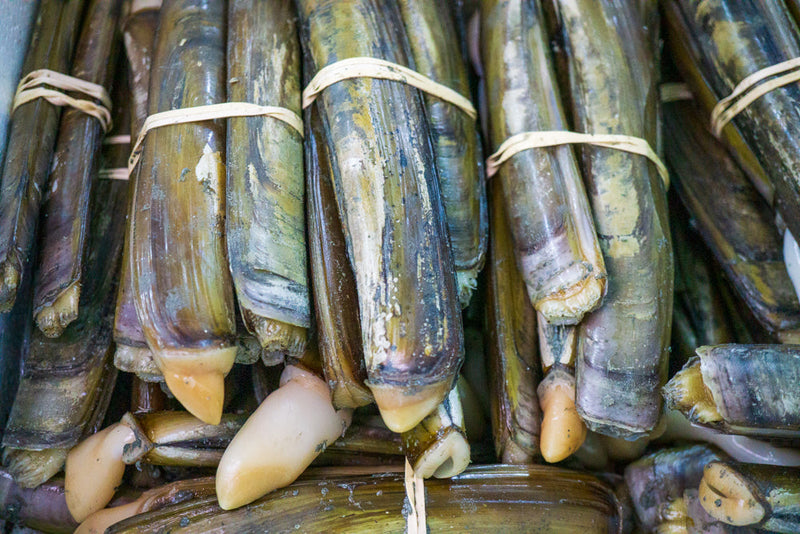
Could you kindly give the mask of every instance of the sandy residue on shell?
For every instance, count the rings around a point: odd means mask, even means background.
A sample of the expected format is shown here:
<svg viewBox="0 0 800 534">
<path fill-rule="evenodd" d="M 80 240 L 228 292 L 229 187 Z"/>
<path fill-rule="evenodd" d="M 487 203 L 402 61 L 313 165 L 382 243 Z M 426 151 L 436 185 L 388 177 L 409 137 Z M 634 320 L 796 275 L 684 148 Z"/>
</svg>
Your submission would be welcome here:
<svg viewBox="0 0 800 534">
<path fill-rule="evenodd" d="M 224 171 L 224 167 L 221 156 L 219 151 L 214 151 L 207 142 L 203 148 L 203 153 L 198 162 L 195 168 L 195 174 L 197 181 L 204 185 L 204 191 L 215 196 L 219 194 L 213 186 L 219 183 Z"/>
</svg>

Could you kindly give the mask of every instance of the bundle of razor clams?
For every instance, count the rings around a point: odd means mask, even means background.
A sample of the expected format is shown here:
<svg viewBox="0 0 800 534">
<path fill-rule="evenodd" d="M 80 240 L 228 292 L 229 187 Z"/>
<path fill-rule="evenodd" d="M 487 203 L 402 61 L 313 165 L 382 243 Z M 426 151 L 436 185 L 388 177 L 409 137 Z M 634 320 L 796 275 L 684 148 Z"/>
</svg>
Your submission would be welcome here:
<svg viewBox="0 0 800 534">
<path fill-rule="evenodd" d="M 0 533 L 323 532 L 521 532 L 642 533 L 800 532 L 800 245 L 800 0 L 25 0 L 1 3 L 0 78 Z"/>
</svg>

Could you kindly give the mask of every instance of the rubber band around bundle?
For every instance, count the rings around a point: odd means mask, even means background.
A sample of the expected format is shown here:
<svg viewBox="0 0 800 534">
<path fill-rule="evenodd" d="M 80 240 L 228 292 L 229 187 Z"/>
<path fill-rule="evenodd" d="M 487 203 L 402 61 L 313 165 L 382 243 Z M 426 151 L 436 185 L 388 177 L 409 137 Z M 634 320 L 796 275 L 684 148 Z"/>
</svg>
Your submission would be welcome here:
<svg viewBox="0 0 800 534">
<path fill-rule="evenodd" d="M 275 106 L 263 106 L 251 103 L 237 102 L 226 102 L 217 104 L 170 110 L 153 114 L 147 117 L 138 135 L 128 162 L 128 174 L 132 173 L 140 158 L 145 137 L 149 131 L 166 126 L 192 123 L 225 118 L 264 116 L 280 120 L 294 129 L 303 137 L 304 133 L 302 120 L 298 114 L 286 108 Z"/>
<path fill-rule="evenodd" d="M 497 151 L 486 160 L 487 178 L 491 178 L 499 169 L 502 164 L 516 154 L 525 150 L 539 148 L 551 147 L 569 144 L 587 144 L 619 150 L 643 156 L 650 160 L 656 167 L 666 189 L 669 187 L 669 174 L 665 165 L 654 151 L 646 140 L 632 136 L 613 134 L 597 135 L 563 131 L 539 131 L 535 132 L 525 132 L 511 136 L 498 147 Z"/>
<path fill-rule="evenodd" d="M 131 4 L 130 10 L 130 14 L 132 15 L 142 11 L 149 10 L 159 10 L 162 5 L 162 0 L 133 0 Z"/>
<path fill-rule="evenodd" d="M 456 91 L 425 76 L 407 67 L 388 61 L 376 58 L 366 57 L 354 57 L 335 62 L 319 70 L 302 92 L 302 106 L 305 110 L 325 88 L 344 80 L 358 78 L 373 78 L 397 81 L 410 85 L 457 107 L 466 113 L 473 120 L 477 118 L 477 112 L 470 100 Z"/>
<path fill-rule="evenodd" d="M 425 503 L 424 479 L 416 473 L 406 458 L 405 463 L 405 471 L 404 482 L 406 493 L 406 497 L 409 506 L 406 517 L 407 528 L 406 530 L 407 534 L 426 534 L 427 530 L 426 508 Z"/>
<path fill-rule="evenodd" d="M 664 83 L 659 86 L 660 101 L 663 103 L 667 103 L 679 101 L 692 100 L 694 98 L 693 94 L 686 83 L 680 82 L 674 83 Z"/>
<path fill-rule="evenodd" d="M 54 105 L 71 107 L 96 118 L 100 123 L 104 131 L 108 131 L 112 124 L 111 114 L 112 102 L 106 90 L 100 85 L 67 75 L 47 69 L 39 69 L 30 72 L 19 81 L 12 107 L 12 113 L 19 107 L 34 100 L 42 98 Z M 62 91 L 77 92 L 100 101 L 100 104 L 90 100 L 73 98 Z M 41 87 L 45 85 L 52 88 Z"/>
<path fill-rule="evenodd" d="M 123 167 L 124 168 L 119 168 L 100 169 L 98 172 L 98 178 L 105 180 L 118 180 L 125 181 L 129 180 L 129 176 L 128 169 Z"/>
<path fill-rule="evenodd" d="M 118 135 L 108 136 L 104 138 L 103 143 L 105 145 L 122 145 L 131 143 L 131 136 L 128 134 L 120 134 Z"/>
<path fill-rule="evenodd" d="M 748 76 L 737 85 L 729 96 L 719 101 L 712 111 L 711 118 L 711 129 L 714 136 L 719 137 L 724 127 L 734 118 L 756 100 L 762 96 L 776 89 L 800 80 L 800 58 L 794 58 L 760 70 Z M 778 76 L 770 80 L 763 81 L 771 76 Z"/>
<path fill-rule="evenodd" d="M 121 180 L 125 181 L 129 179 L 128 169 L 125 167 L 119 167 L 115 168 L 103 168 L 98 171 L 98 178 L 107 180 L 111 179 L 116 180 Z M 104 138 L 103 145 L 109 146 L 118 145 L 130 145 L 131 141 L 131 136 L 128 134 L 117 134 L 119 135 L 108 136 Z"/>
</svg>

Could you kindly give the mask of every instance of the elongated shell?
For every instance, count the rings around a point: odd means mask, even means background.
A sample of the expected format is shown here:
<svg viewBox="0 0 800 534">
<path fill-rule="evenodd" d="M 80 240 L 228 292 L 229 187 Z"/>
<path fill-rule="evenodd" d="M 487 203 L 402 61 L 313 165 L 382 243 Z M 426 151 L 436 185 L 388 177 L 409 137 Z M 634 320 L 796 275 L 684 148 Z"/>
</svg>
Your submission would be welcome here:
<svg viewBox="0 0 800 534">
<path fill-rule="evenodd" d="M 702 110 L 704 121 L 708 124 L 713 109 L 717 103 L 717 99 L 707 79 L 700 70 L 700 65 L 692 59 L 691 45 L 679 36 L 682 30 L 676 25 L 676 19 L 672 17 L 667 9 L 664 19 L 665 49 L 678 69 L 682 78 L 690 87 L 690 94 Z M 738 164 L 767 203 L 773 205 L 775 197 L 774 184 L 758 159 L 742 136 L 740 129 L 735 123 L 730 123 L 721 133 L 720 140 L 729 150 L 729 154 Z M 665 109 L 671 106 L 664 105 Z"/>
<path fill-rule="evenodd" d="M 29 351 L 24 360 L 22 376 L 3 441 L 3 447 L 32 450 L 69 449 L 85 435 L 93 432 L 101 425 L 110 401 L 116 373 L 111 361 L 113 304 L 124 231 L 124 207 L 127 203 L 127 183 L 116 181 L 101 181 L 95 187 L 91 217 L 92 225 L 89 241 L 88 271 L 78 318 L 57 338 L 48 338 L 38 331 L 33 332 Z M 60 469 L 60 465 L 54 465 L 50 476 Z"/>
<path fill-rule="evenodd" d="M 0 510 L 13 512 L 15 522 L 31 528 L 47 532 L 68 534 L 73 532 L 77 525 L 67 507 L 64 492 L 64 482 L 63 478 L 54 479 L 34 489 L 25 489 L 16 484 L 12 476 L 4 470 L 0 469 Z"/>
<path fill-rule="evenodd" d="M 332 180 L 333 168 L 328 147 L 323 136 L 319 114 L 314 108 L 307 112 L 306 169 L 307 179 L 309 243 L 315 310 L 315 321 L 319 338 L 319 347 L 324 375 L 331 390 L 332 402 L 336 408 L 354 408 L 368 404 L 374 399 L 365 382 L 367 375 L 363 352 L 355 277 L 347 256 L 346 243 L 337 209 Z"/>
<path fill-rule="evenodd" d="M 170 126 L 153 130 L 147 135 L 139 163 L 131 231 L 131 257 L 135 306 L 146 340 L 170 389 L 188 410 L 209 423 L 218 423 L 222 408 L 224 375 L 230 370 L 235 358 L 235 318 L 232 283 L 227 265 L 224 243 L 225 175 L 225 129 L 218 120 Z M 150 114 L 175 109 L 223 102 L 225 98 L 224 69 L 225 60 L 224 3 L 218 0 L 168 0 L 162 5 L 151 76 L 148 110 Z"/>
<path fill-rule="evenodd" d="M 122 520 L 132 516 L 160 509 L 194 499 L 208 498 L 214 494 L 213 477 L 181 480 L 172 483 L 150 489 L 142 493 L 139 497 L 132 501 L 118 506 L 112 506 L 99 511 L 88 517 L 74 534 L 93 534 L 101 532 L 105 532 L 106 528 Z"/>
<path fill-rule="evenodd" d="M 715 275 L 716 265 L 709 261 L 710 252 L 699 242 L 698 235 L 686 224 L 690 216 L 677 202 L 670 206 L 674 214 L 671 223 L 675 264 L 675 300 L 673 310 L 674 321 L 685 320 L 695 340 L 689 350 L 689 354 L 693 355 L 696 347 L 701 345 L 729 343 L 735 339 L 732 331 L 719 287 L 719 277 Z M 673 338 L 680 327 L 673 322 Z M 684 318 L 678 319 L 680 313 Z"/>
<path fill-rule="evenodd" d="M 159 11 L 152 9 L 147 9 L 132 13 L 124 22 L 123 35 L 130 73 L 131 99 L 132 107 L 131 130 L 133 137 L 139 132 L 147 116 L 147 105 L 153 48 L 158 21 Z M 133 275 L 131 265 L 130 231 L 126 231 L 114 323 L 114 340 L 117 346 L 115 357 L 115 364 L 120 370 L 142 374 L 143 364 L 152 360 L 136 311 L 134 301 Z M 134 212 L 132 210 L 136 182 L 139 174 L 135 172 L 129 176 L 130 190 L 130 205 L 128 209 L 128 225 L 132 225 Z M 148 375 L 160 374 L 154 363 Z"/>
<path fill-rule="evenodd" d="M 211 425 L 203 422 L 186 412 L 162 411 L 129 418 L 131 426 L 136 426 L 143 443 L 131 448 L 123 456 L 125 463 L 132 464 L 140 460 L 150 464 L 166 466 L 208 467 L 217 467 L 226 447 L 241 428 L 247 417 L 243 414 L 223 414 L 219 425 Z"/>
<path fill-rule="evenodd" d="M 662 450 L 644 457 L 632 463 L 625 468 L 625 480 L 630 492 L 638 518 L 645 530 L 652 531 L 663 519 L 661 515 L 661 507 L 673 500 L 682 497 L 685 489 L 696 488 L 702 478 L 704 466 L 712 461 L 727 457 L 720 451 L 708 445 L 694 445 Z"/>
<path fill-rule="evenodd" d="M 680 64 L 691 62 L 696 65 L 718 101 L 730 95 L 736 85 L 753 73 L 800 55 L 800 33 L 784 3 L 765 0 L 742 2 L 735 0 L 717 0 L 713 2 L 700 2 L 693 0 L 671 0 L 662 3 L 669 30 L 669 39 L 679 44 L 683 53 L 676 56 Z M 768 92 L 753 102 L 732 121 L 766 172 L 775 189 L 775 206 L 782 215 L 793 235 L 800 235 L 800 183 L 796 170 L 800 162 L 800 151 L 796 143 L 800 135 L 800 88 L 795 84 L 790 84 L 779 89 Z"/>
<path fill-rule="evenodd" d="M 782 252 L 782 239 L 774 223 L 774 213 L 750 183 L 722 145 L 715 139 L 700 120 L 696 107 L 689 103 L 674 103 L 667 106 L 664 114 L 667 139 L 665 150 L 668 162 L 673 172 L 675 187 L 696 222 L 695 226 L 721 266 L 736 291 L 766 330 L 789 342 L 796 342 L 800 336 L 800 304 L 786 269 Z"/>
<path fill-rule="evenodd" d="M 581 150 L 585 179 L 608 275 L 607 293 L 599 309 L 588 315 L 579 327 L 576 406 L 591 430 L 619 437 L 639 436 L 652 430 L 658 420 L 661 404 L 658 388 L 666 380 L 672 300 L 672 258 L 664 185 L 653 164 L 643 157 L 607 148 L 582 145 Z M 619 134 L 643 138 L 655 147 L 656 63 L 648 48 L 639 13 L 631 3 L 624 5 L 610 1 L 556 1 L 566 53 L 572 109 L 577 131 L 595 134 Z"/>
<path fill-rule="evenodd" d="M 488 361 L 490 400 L 495 450 L 504 463 L 527 463 L 539 453 L 540 412 L 536 390 L 538 382 L 536 315 L 524 289 L 524 282 L 513 258 L 513 249 L 504 206 L 501 182 L 494 182 L 492 186 L 490 258 L 488 271 L 486 324 L 488 343 Z"/>
<path fill-rule="evenodd" d="M 237 510 L 221 512 L 212 499 L 194 501 L 135 517 L 113 526 L 108 532 L 207 532 L 217 528 L 239 531 L 280 531 L 298 528 L 315 532 L 404 532 L 407 519 L 402 511 L 406 494 L 402 473 L 373 474 L 374 468 L 367 467 L 359 473 L 351 468 L 317 470 L 282 491 L 273 493 L 252 504 Z M 504 530 L 522 532 L 534 525 L 547 525 L 553 532 L 618 533 L 620 526 L 618 505 L 611 489 L 590 475 L 544 466 L 488 466 L 473 467 L 453 479 L 433 479 L 425 482 L 427 527 L 433 532 L 453 529 L 459 531 L 491 531 L 501 525 Z"/>
<path fill-rule="evenodd" d="M 0 312 L 0 436 L 2 438 L 6 428 L 6 423 L 13 406 L 20 378 L 20 367 L 23 359 L 29 350 L 31 333 L 33 328 L 32 311 L 32 285 L 33 277 L 31 272 L 33 268 L 32 262 L 28 262 L 22 281 L 17 293 L 18 297 L 10 311 Z"/>
<path fill-rule="evenodd" d="M 576 159 L 572 147 L 524 150 L 503 164 L 494 179 L 502 182 L 506 211 L 513 239 L 516 261 L 533 306 L 554 324 L 577 324 L 585 313 L 597 307 L 605 291 L 605 269 Z M 567 128 L 544 31 L 543 15 L 540 4 L 522 0 L 487 0 L 481 3 L 483 55 L 490 122 L 490 144 L 495 150 L 509 137 L 526 131 L 563 130 Z"/>
<path fill-rule="evenodd" d="M 343 436 L 327 446 L 325 450 L 313 461 L 312 466 L 328 466 L 387 465 L 402 466 L 404 461 L 404 449 L 402 436 L 389 430 L 379 416 L 359 417 L 360 413 L 356 413 L 350 426 L 345 432 Z"/>
<path fill-rule="evenodd" d="M 461 305 L 465 308 L 477 286 L 477 276 L 485 261 L 488 235 L 488 214 L 486 192 L 483 177 L 483 156 L 475 121 L 462 110 L 434 96 L 426 94 L 425 101 L 441 191 L 447 222 Z M 466 64 L 463 58 L 453 16 L 453 7 L 445 2 L 432 2 L 424 0 L 403 0 L 398 3 L 408 39 L 416 71 L 468 98 L 470 93 Z"/>
<path fill-rule="evenodd" d="M 6 30 L 6 37 L 0 45 L 0 57 L 4 57 L 4 67 L 0 75 L 0 169 L 2 166 L 8 137 L 7 137 L 10 120 L 10 110 L 15 93 L 32 29 L 36 18 L 38 2 L 10 2 L 4 4 L 0 13 L 0 20 Z"/>
<path fill-rule="evenodd" d="M 42 193 L 45 189 L 62 109 L 39 97 L 23 105 L 13 112 L 0 189 L 0 311 L 8 311 L 13 304 L 24 268 L 24 263 L 28 261 L 35 241 Z M 45 68 L 59 72 L 68 72 L 73 49 L 80 29 L 79 21 L 85 4 L 84 0 L 45 0 L 41 3 L 22 71 L 23 76 L 36 70 Z"/>
<path fill-rule="evenodd" d="M 460 399 L 459 384 L 457 384 L 438 408 L 413 429 L 402 434 L 406 457 L 416 475 L 423 477 L 447 478 L 460 474 L 470 463 L 470 449 L 465 431 L 464 414 Z"/>
<path fill-rule="evenodd" d="M 680 373 L 674 377 L 664 388 L 664 395 L 669 405 L 682 412 L 693 422 L 717 428 L 729 433 L 767 437 L 797 437 L 800 433 L 800 390 L 795 386 L 800 378 L 800 351 L 796 345 L 744 345 L 728 344 L 715 346 L 705 346 L 697 349 L 698 357 L 688 362 Z"/>
<path fill-rule="evenodd" d="M 351 265 L 356 277 L 364 353 L 370 387 L 387 425 L 394 431 L 408 431 L 432 411 L 452 387 L 463 357 L 463 337 L 452 260 L 447 240 L 446 223 L 424 107 L 419 91 L 399 82 L 366 78 L 341 81 L 325 89 L 314 104 L 321 113 L 325 138 L 335 165 L 332 179 Z M 304 0 L 298 2 L 309 76 L 335 60 L 365 55 L 408 65 L 407 44 L 395 3 L 384 0 L 347 0 L 339 2 Z"/>
<path fill-rule="evenodd" d="M 258 337 L 266 352 L 297 357 L 303 353 L 306 341 L 306 330 L 310 325 L 310 306 L 305 229 L 302 135 L 287 124 L 270 117 L 243 117 L 228 119 L 227 157 L 226 236 L 230 266 L 239 305 L 246 327 Z M 300 52 L 293 3 L 289 0 L 266 2 L 255 0 L 234 0 L 229 3 L 228 38 L 228 101 L 283 107 L 300 114 Z"/>
<path fill-rule="evenodd" d="M 34 291 L 34 312 L 40 330 L 51 338 L 61 334 L 66 326 L 77 318 L 80 293 L 83 284 L 84 264 L 90 224 L 89 217 L 91 192 L 98 167 L 103 131 L 100 121 L 78 109 L 68 108 L 62 114 L 49 182 L 42 213 L 39 260 Z M 123 0 L 97 0 L 91 2 L 84 19 L 71 70 L 71 76 L 105 87 L 109 93 L 117 62 L 117 24 Z M 117 102 L 116 106 L 127 107 L 123 102 Z"/>
<path fill-rule="evenodd" d="M 727 524 L 739 526 L 748 526 L 779 533 L 794 533 L 800 531 L 800 468 L 793 468 L 732 462 L 714 462 L 706 467 L 699 489 L 699 497 L 702 507 L 713 517 Z"/>
</svg>

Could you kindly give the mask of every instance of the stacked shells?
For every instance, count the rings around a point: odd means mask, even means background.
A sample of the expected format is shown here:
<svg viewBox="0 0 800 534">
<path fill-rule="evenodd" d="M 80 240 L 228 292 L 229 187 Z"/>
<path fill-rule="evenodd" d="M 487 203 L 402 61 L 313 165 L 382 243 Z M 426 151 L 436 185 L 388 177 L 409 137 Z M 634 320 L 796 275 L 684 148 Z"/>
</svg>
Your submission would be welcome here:
<svg viewBox="0 0 800 534">
<path fill-rule="evenodd" d="M 776 83 L 800 52 L 799 3 L 761 0 L 483 0 L 465 3 L 405 0 L 40 0 L 37 10 L 0 7 L 0 19 L 30 20 L 31 38 L 8 52 L 23 69 L 12 77 L 43 88 L 12 105 L 0 181 L 0 521 L 50 532 L 276 531 L 280 530 L 364 532 L 454 528 L 462 531 L 677 532 L 800 531 L 800 343 L 800 262 L 797 172 L 797 86 Z M 745 77 L 779 63 L 786 69 L 764 74 L 770 87 L 715 131 L 716 107 Z M 108 110 L 109 121 L 85 112 L 87 106 Z M 590 134 L 576 145 L 564 135 Z M 685 81 L 677 94 L 664 86 Z M 61 87 L 57 73 L 73 77 Z"/>
</svg>

